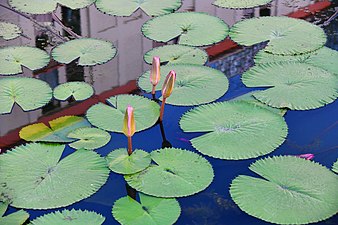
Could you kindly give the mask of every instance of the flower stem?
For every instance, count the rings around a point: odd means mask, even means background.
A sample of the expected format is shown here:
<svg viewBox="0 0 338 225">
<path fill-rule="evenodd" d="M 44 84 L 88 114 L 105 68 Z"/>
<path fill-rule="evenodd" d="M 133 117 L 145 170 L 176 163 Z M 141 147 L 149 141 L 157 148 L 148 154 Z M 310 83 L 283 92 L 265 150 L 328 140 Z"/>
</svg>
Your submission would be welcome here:
<svg viewBox="0 0 338 225">
<path fill-rule="evenodd" d="M 166 98 L 163 98 L 160 111 L 160 121 L 162 121 L 163 120 L 164 108 L 166 100 Z"/>
<path fill-rule="evenodd" d="M 132 149 L 132 137 L 131 136 L 129 137 L 128 135 L 128 155 L 130 156 L 131 155 L 133 150 Z"/>
</svg>

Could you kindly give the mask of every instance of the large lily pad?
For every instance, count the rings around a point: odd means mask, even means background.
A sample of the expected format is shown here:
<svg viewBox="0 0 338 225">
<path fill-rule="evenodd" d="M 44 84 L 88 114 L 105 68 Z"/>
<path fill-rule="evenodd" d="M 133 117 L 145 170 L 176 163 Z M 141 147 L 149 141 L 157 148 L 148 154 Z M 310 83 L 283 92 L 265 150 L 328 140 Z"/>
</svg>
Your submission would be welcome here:
<svg viewBox="0 0 338 225">
<path fill-rule="evenodd" d="M 86 211 L 71 209 L 73 210 L 66 210 L 53 212 L 39 217 L 33 220 L 29 225 L 82 225 L 86 224 L 95 225 L 100 225 L 105 221 L 105 217 L 97 213 L 85 210 Z"/>
<path fill-rule="evenodd" d="M 182 2 L 181 0 L 160 0 L 162 1 L 154 0 L 144 0 L 140 1 L 130 0 L 96 0 L 96 7 L 101 11 L 110 15 L 117 16 L 130 16 L 134 12 L 139 9 L 143 10 L 147 15 L 152 16 L 157 16 L 165 14 L 171 13 L 176 10 L 181 6 Z"/>
<path fill-rule="evenodd" d="M 34 143 L 20 146 L 4 154 L 0 155 L 0 175 L 1 179 L 0 192 L 0 200 L 6 200 L 10 201 L 12 206 L 19 208 L 41 209 L 45 209 L 63 207 L 72 204 L 90 196 L 96 192 L 107 180 L 109 173 L 105 160 L 93 151 L 80 150 L 73 153 L 62 159 L 61 158 L 65 145 L 49 145 Z"/>
<path fill-rule="evenodd" d="M 80 38 L 82 39 L 77 39 L 69 41 L 59 45 L 53 49 L 51 54 L 56 61 L 67 64 L 77 59 L 78 59 L 78 65 L 85 66 L 91 66 L 105 63 L 114 58 L 117 52 L 116 48 L 114 47 L 112 43 L 107 41 L 91 38 Z"/>
<path fill-rule="evenodd" d="M 196 47 L 187 46 L 183 45 L 166 45 L 152 49 L 146 53 L 145 52 L 144 59 L 148 64 L 152 64 L 152 60 L 154 56 L 156 56 L 160 57 L 160 59 L 161 63 L 174 64 L 190 64 L 203 65 L 207 62 L 208 58 L 208 54 L 203 50 L 200 49 Z"/>
<path fill-rule="evenodd" d="M 184 132 L 207 132 L 206 134 L 192 139 L 191 143 L 197 150 L 206 155 L 217 158 L 232 160 L 236 160 L 253 158 L 270 153 L 283 143 L 287 134 L 287 125 L 283 117 L 269 110 L 248 102 L 242 101 L 235 101 L 233 102 L 223 102 L 200 106 L 189 111 L 181 117 L 180 125 Z"/>
<path fill-rule="evenodd" d="M 150 127 L 155 124 L 158 119 L 160 109 L 159 105 L 155 102 L 143 97 L 135 95 L 117 95 L 119 96 L 114 96 L 106 100 L 109 105 L 107 105 L 100 103 L 93 106 L 88 110 L 86 116 L 90 123 L 95 126 L 105 130 L 110 131 L 122 133 L 124 117 L 125 111 L 128 105 L 132 106 L 134 109 L 134 115 L 136 126 L 136 132 L 144 130 Z"/>
<path fill-rule="evenodd" d="M 78 139 L 78 140 L 68 145 L 71 147 L 77 149 L 84 149 L 91 150 L 99 148 L 104 146 L 110 141 L 111 137 L 109 133 L 103 130 L 96 128 L 89 127 L 85 127 L 83 128 L 79 128 L 74 130 L 69 133 L 68 133 L 67 137 L 73 139 Z"/>
<path fill-rule="evenodd" d="M 338 173 L 338 158 L 337 160 L 333 165 L 332 170 L 337 173 Z"/>
<path fill-rule="evenodd" d="M 272 1 L 273 0 L 216 0 L 213 4 L 219 7 L 235 9 L 241 9 L 252 8 L 260 6 L 265 5 Z"/>
<path fill-rule="evenodd" d="M 112 212 L 114 217 L 120 224 L 125 225 L 170 225 L 174 224 L 177 220 L 181 212 L 180 206 L 176 199 L 168 198 L 159 198 L 145 195 L 141 193 L 139 195 L 140 199 L 140 203 L 136 201 L 128 196 L 118 199 L 114 204 Z"/>
<path fill-rule="evenodd" d="M 185 150 L 173 148 L 165 148 L 151 152 L 151 158 L 156 163 L 144 170 L 138 173 L 130 175 L 125 175 L 125 178 L 128 184 L 136 190 L 149 195 L 160 197 L 182 197 L 195 194 L 207 188 L 212 181 L 214 176 L 212 167 L 206 159 L 195 153 Z"/>
<path fill-rule="evenodd" d="M 8 207 L 8 203 L 6 203 L 0 202 L 0 224 L 3 225 L 21 225 L 25 223 L 28 219 L 29 218 L 29 214 L 23 210 L 21 210 L 6 216 L 3 216 L 6 211 Z"/>
<path fill-rule="evenodd" d="M 74 9 L 78 9 L 86 7 L 95 2 L 95 0 L 41 0 L 9 0 L 9 2 L 10 6 L 17 10 L 25 13 L 36 14 L 44 14 L 53 12 L 56 8 L 58 3 L 64 6 L 65 6 L 74 10 Z"/>
<path fill-rule="evenodd" d="M 228 27 L 223 20 L 205 13 L 195 12 L 182 12 L 178 13 L 174 13 L 167 15 L 157 17 L 150 20 L 145 23 L 142 27 L 142 31 L 145 36 L 150 39 L 161 42 L 167 42 L 176 38 L 179 38 L 178 43 L 180 44 L 194 46 L 201 46 L 208 45 L 216 43 L 225 39 L 228 34 Z"/>
<path fill-rule="evenodd" d="M 0 62 L 1 66 L 0 69 L 0 75 L 13 75 L 18 74 L 23 72 L 22 67 L 23 66 L 31 70 L 36 70 L 44 67 L 48 64 L 50 60 L 50 56 L 44 51 L 34 47 L 24 46 L 12 46 L 10 47 L 4 47 L 0 48 Z"/>
<path fill-rule="evenodd" d="M 89 98 L 94 94 L 94 90 L 92 86 L 85 82 L 68 82 L 57 86 L 54 90 L 53 93 L 55 99 L 62 100 L 62 101 L 66 100 L 72 96 L 76 101 L 80 101 L 85 100 Z"/>
<path fill-rule="evenodd" d="M 306 53 L 317 50 L 325 45 L 326 41 L 326 36 L 324 31 L 319 27 L 303 20 L 286 17 L 262 17 L 244 20 L 243 20 L 235 24 L 230 31 L 230 38 L 241 45 L 250 46 L 262 42 L 269 41 L 267 47 L 263 50 L 274 54 L 291 55 Z"/>
<path fill-rule="evenodd" d="M 79 128 L 88 127 L 92 126 L 85 118 L 76 116 L 63 116 L 65 117 L 60 117 L 49 122 L 50 127 L 49 127 L 43 123 L 37 123 L 24 127 L 20 130 L 19 134 L 22 139 L 27 141 L 54 142 L 59 143 L 59 142 L 63 143 L 72 142 L 77 140 L 73 138 L 67 137 L 70 132 L 75 130 Z"/>
<path fill-rule="evenodd" d="M 133 174 L 139 172 L 143 170 L 149 166 L 151 162 L 151 159 L 150 154 L 142 150 L 137 149 L 129 156 L 128 154 L 128 150 L 124 148 L 120 148 L 120 149 L 113 150 L 106 158 L 109 167 L 113 172 L 121 174 Z"/>
<path fill-rule="evenodd" d="M 52 97 L 52 91 L 50 87 L 46 82 L 36 79 L 32 78 L 18 77 L 10 77 L 6 78 L 0 78 L 0 114 L 10 113 L 15 103 L 19 105 L 24 111 L 28 111 L 37 109 L 42 107 L 48 103 Z"/>
<path fill-rule="evenodd" d="M 20 36 L 22 32 L 21 28 L 15 24 L 4 22 L 0 22 L 0 37 L 6 40 L 9 40 L 14 39 Z"/>
<path fill-rule="evenodd" d="M 161 67 L 161 74 L 167 74 L 173 69 L 176 73 L 176 77 L 175 86 L 173 91 L 170 97 L 166 99 L 166 103 L 174 105 L 197 105 L 214 101 L 224 95 L 228 89 L 229 82 L 227 78 L 221 71 L 204 66 L 183 64 L 175 64 Z M 151 92 L 152 86 L 149 81 L 150 71 L 146 71 L 138 80 L 138 86 L 147 92 Z M 156 90 L 160 90 L 165 80 L 165 76 L 161 76 L 159 83 L 156 87 Z"/>
<path fill-rule="evenodd" d="M 272 223 L 281 224 L 303 224 L 314 223 L 328 218 L 334 215 L 338 212 L 338 198 L 337 194 L 338 186 L 338 176 L 331 172 L 326 168 L 312 161 L 290 156 L 279 156 L 281 157 L 268 158 L 256 161 L 249 169 L 261 176 L 262 178 L 241 175 L 234 179 L 231 185 L 230 190 L 231 197 L 241 209 L 250 215 Z"/>
<path fill-rule="evenodd" d="M 242 79 L 244 84 L 249 87 L 268 87 L 268 89 L 254 94 L 254 97 L 260 101 L 270 106 L 278 108 L 287 108 L 293 110 L 305 110 L 318 108 L 334 101 L 338 96 L 337 88 L 338 84 L 338 77 L 322 69 L 303 63 L 271 63 L 269 64 L 261 64 L 250 69 L 243 74 Z"/>
</svg>

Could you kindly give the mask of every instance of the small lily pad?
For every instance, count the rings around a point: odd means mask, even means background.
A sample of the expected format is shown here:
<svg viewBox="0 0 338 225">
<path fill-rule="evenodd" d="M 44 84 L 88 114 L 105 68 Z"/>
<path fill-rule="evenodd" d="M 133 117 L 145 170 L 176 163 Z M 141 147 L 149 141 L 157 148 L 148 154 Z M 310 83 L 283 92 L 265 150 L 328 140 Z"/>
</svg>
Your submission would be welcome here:
<svg viewBox="0 0 338 225">
<path fill-rule="evenodd" d="M 125 225 L 171 225 L 175 223 L 179 217 L 181 210 L 180 206 L 176 199 L 170 198 L 159 198 L 145 195 L 141 193 L 139 195 L 140 199 L 140 203 L 133 199 L 128 196 L 118 199 L 114 204 L 112 211 L 114 217 L 120 224 Z"/>
<path fill-rule="evenodd" d="M 212 181 L 214 176 L 212 167 L 206 159 L 199 155 L 190 151 L 173 148 L 165 148 L 151 152 L 151 158 L 157 164 L 153 164 L 144 170 L 138 173 L 130 175 L 125 175 L 125 178 L 128 184 L 136 190 L 146 194 L 158 197 L 182 197 L 195 194 L 207 188 Z"/>
<path fill-rule="evenodd" d="M 91 38 L 80 38 L 82 39 L 77 39 L 69 41 L 59 45 L 53 49 L 51 54 L 56 61 L 67 64 L 77 59 L 78 59 L 78 65 L 85 66 L 91 66 L 99 64 L 103 64 L 114 58 L 117 52 L 116 48 L 114 47 L 112 43 L 107 41 Z"/>
<path fill-rule="evenodd" d="M 167 45 L 159 47 L 150 50 L 144 55 L 144 59 L 148 64 L 152 64 L 152 60 L 154 56 L 156 56 L 160 57 L 160 59 L 161 63 L 174 64 L 190 64 L 203 65 L 207 62 L 208 58 L 208 54 L 203 50 L 200 49 L 196 47 L 187 46 L 183 45 Z"/>
<path fill-rule="evenodd" d="M 210 45 L 221 41 L 225 39 L 228 34 L 228 27 L 226 23 L 222 20 L 217 17 L 211 16 L 205 13 L 197 12 L 179 12 L 157 17 L 147 21 L 142 27 L 142 31 L 145 37 L 149 38 L 149 39 L 161 42 L 167 42 L 176 38 L 178 38 L 178 43 L 180 44 L 192 46 L 199 46 Z"/>
<path fill-rule="evenodd" d="M 34 47 L 22 46 L 13 46 L 9 47 L 0 47 L 0 65 L 1 63 L 0 71 L 0 75 L 13 75 L 18 74 L 23 72 L 22 67 L 23 66 L 31 70 L 35 70 L 40 69 L 48 65 L 49 61 L 50 61 L 50 57 L 47 52 Z"/>
<path fill-rule="evenodd" d="M 76 101 L 80 101 L 85 100 L 89 98 L 94 94 L 94 90 L 92 86 L 85 82 L 68 82 L 57 86 L 54 90 L 53 94 L 55 99 L 64 101 L 71 97 L 72 96 Z"/>
<path fill-rule="evenodd" d="M 0 22 L 0 37 L 6 40 L 9 40 L 14 39 L 20 36 L 22 32 L 21 28 L 15 24 L 4 22 Z"/>
<path fill-rule="evenodd" d="M 260 6 L 265 5 L 272 1 L 273 0 L 217 0 L 212 4 L 220 7 L 234 9 L 243 9 L 252 8 Z"/>
<path fill-rule="evenodd" d="M 0 202 L 0 224 L 3 225 L 21 225 L 25 223 L 28 219 L 29 218 L 29 214 L 23 210 L 18 211 L 14 213 L 10 214 L 6 216 L 3 216 L 6 211 L 8 207 L 8 203 L 6 203 Z"/>
<path fill-rule="evenodd" d="M 128 152 L 128 150 L 124 148 L 120 148 L 120 149 L 113 150 L 106 158 L 109 167 L 113 172 L 121 174 L 133 174 L 139 172 L 143 170 L 149 166 L 151 162 L 151 159 L 150 154 L 142 150 L 135 150 L 129 157 Z"/>
<path fill-rule="evenodd" d="M 338 158 L 337 160 L 333 165 L 332 170 L 337 173 L 338 173 Z"/>
<path fill-rule="evenodd" d="M 110 141 L 111 137 L 109 133 L 103 130 L 96 128 L 89 127 L 85 127 L 83 128 L 79 128 L 74 130 L 69 133 L 68 133 L 67 137 L 73 139 L 78 139 L 78 140 L 74 142 L 69 144 L 69 146 L 75 149 L 85 149 L 90 150 L 97 149 L 104 146 Z"/>
</svg>

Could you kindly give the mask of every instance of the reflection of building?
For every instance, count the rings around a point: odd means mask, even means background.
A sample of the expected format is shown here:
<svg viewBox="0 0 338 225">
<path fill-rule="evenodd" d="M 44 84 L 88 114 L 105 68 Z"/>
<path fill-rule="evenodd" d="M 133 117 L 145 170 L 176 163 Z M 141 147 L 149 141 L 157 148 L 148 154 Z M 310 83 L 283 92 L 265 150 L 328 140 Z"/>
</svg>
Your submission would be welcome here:
<svg viewBox="0 0 338 225">
<path fill-rule="evenodd" d="M 59 84 L 69 80 L 84 78 L 88 82 L 94 81 L 94 87 L 97 94 L 114 87 L 126 84 L 128 81 L 136 78 L 144 71 L 151 68 L 143 62 L 143 54 L 157 44 L 141 36 L 140 29 L 143 23 L 151 18 L 140 11 L 135 13 L 130 17 L 114 17 L 106 15 L 100 12 L 93 6 L 74 12 L 67 10 L 61 10 L 60 6 L 56 12 L 61 18 L 61 11 L 63 11 L 63 20 L 68 26 L 72 26 L 75 32 L 80 33 L 85 37 L 94 37 L 112 41 L 118 50 L 118 55 L 112 60 L 105 64 L 92 67 L 86 67 L 83 69 L 73 69 L 65 66 L 58 68 L 59 80 Z M 299 7 L 307 5 L 313 2 L 309 0 L 274 0 L 269 8 L 265 7 L 242 10 L 233 10 L 218 8 L 212 5 L 213 0 L 184 0 L 180 11 L 196 11 L 205 12 L 219 17 L 224 20 L 227 24 L 232 25 L 240 19 L 263 15 L 285 15 L 295 10 Z M 0 19 L 20 25 L 24 29 L 24 34 L 32 39 L 21 38 L 7 42 L 0 41 L 0 45 L 29 45 L 34 46 L 35 36 L 41 32 L 36 30 L 30 21 L 0 7 Z M 4 115 L 0 116 L 0 136 L 6 134 L 8 130 L 33 122 L 42 114 L 41 110 L 37 110 L 32 112 L 22 112 L 21 108 L 15 107 L 11 115 Z M 45 16 L 37 21 L 47 22 L 51 20 L 51 16 Z M 25 70 L 24 76 L 33 76 L 30 71 Z M 7 1 L 1 0 L 1 4 L 7 4 Z M 56 25 L 56 30 L 61 30 L 60 26 Z M 74 23 L 77 19 L 81 23 Z M 71 71 L 75 71 L 73 75 Z"/>
</svg>

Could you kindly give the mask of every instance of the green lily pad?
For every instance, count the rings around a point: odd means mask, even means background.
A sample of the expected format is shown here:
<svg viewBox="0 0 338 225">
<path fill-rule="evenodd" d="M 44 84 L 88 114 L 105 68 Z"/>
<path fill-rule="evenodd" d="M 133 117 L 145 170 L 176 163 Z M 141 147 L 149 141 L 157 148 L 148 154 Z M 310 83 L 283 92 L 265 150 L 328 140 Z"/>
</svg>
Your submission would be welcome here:
<svg viewBox="0 0 338 225">
<path fill-rule="evenodd" d="M 142 171 L 138 173 L 130 175 L 125 175 L 125 179 L 130 186 L 139 191 L 148 195 L 159 197 L 182 197 L 195 194 L 207 188 L 212 181 L 214 176 L 212 167 L 206 159 L 199 155 L 190 151 L 173 148 L 165 148 L 151 152 L 151 158 L 157 164 L 154 164 Z"/>
<path fill-rule="evenodd" d="M 69 41 L 59 45 L 53 49 L 51 54 L 56 61 L 67 64 L 77 59 L 78 59 L 78 65 L 85 66 L 91 66 L 99 64 L 103 64 L 114 58 L 117 52 L 116 48 L 114 47 L 112 43 L 107 41 L 91 38 L 80 38 L 82 39 L 77 39 Z"/>
<path fill-rule="evenodd" d="M 96 213 L 96 212 L 77 210 L 71 209 L 73 210 L 66 210 L 53 212 L 39 217 L 33 220 L 29 225 L 82 225 L 86 224 L 95 225 L 102 225 L 106 218 L 101 215 Z"/>
<path fill-rule="evenodd" d="M 204 66 L 197 65 L 179 64 L 175 64 L 161 67 L 161 74 L 167 74 L 173 69 L 176 73 L 176 78 L 174 90 L 169 98 L 167 98 L 166 103 L 174 105 L 182 105 L 186 106 L 197 105 L 214 101 L 224 95 L 228 89 L 229 83 L 227 78 L 221 71 Z M 152 88 L 152 85 L 149 81 L 150 71 L 146 71 L 138 80 L 138 84 L 140 88 L 147 92 L 151 92 Z M 156 85 L 156 90 L 161 90 L 163 84 L 166 76 L 161 76 L 161 78 L 157 86 Z"/>
<path fill-rule="evenodd" d="M 210 45 L 221 41 L 225 39 L 228 34 L 228 26 L 224 22 L 224 21 L 216 17 L 208 15 L 209 14 L 198 12 L 182 12 L 178 13 L 174 13 L 154 18 L 146 22 L 142 27 L 142 31 L 145 37 L 149 38 L 149 39 L 161 42 L 167 42 L 179 37 L 178 44 L 193 46 L 199 46 Z"/>
<path fill-rule="evenodd" d="M 316 51 L 309 53 L 298 55 L 292 56 L 276 55 L 268 53 L 262 50 L 257 53 L 255 57 L 255 63 L 258 64 L 266 63 L 285 62 L 296 62 L 305 63 L 321 68 L 330 72 L 338 75 L 338 65 L 337 61 L 338 55 L 338 51 L 331 49 L 327 47 L 323 47 Z"/>
<path fill-rule="evenodd" d="M 338 212 L 338 200 L 337 196 L 338 184 L 338 176 L 326 168 L 317 163 L 307 160 L 291 156 L 274 157 L 258 160 L 248 168 L 263 178 L 240 175 L 231 182 L 230 193 L 232 198 L 237 205 L 244 211 L 250 215 L 275 224 L 306 224 L 318 222 L 326 219 L 334 215 Z"/>
<path fill-rule="evenodd" d="M 101 186 L 105 184 L 109 174 L 109 170 L 104 159 L 92 151 L 79 150 L 61 159 L 62 154 L 64 150 L 65 145 L 48 145 L 36 143 L 22 145 L 4 154 L 0 155 L 0 175 L 1 179 L 0 192 L 0 201 L 11 201 L 11 205 L 18 208 L 41 209 L 47 209 L 67 206 L 90 196 L 99 190 Z"/>
<path fill-rule="evenodd" d="M 166 45 L 152 49 L 146 53 L 145 52 L 144 58 L 145 62 L 149 64 L 152 64 L 152 60 L 154 56 L 156 56 L 160 57 L 160 62 L 162 63 L 175 64 L 190 64 L 203 65 L 207 62 L 208 58 L 208 54 L 203 50 L 200 49 L 196 47 L 187 46 L 183 45 Z"/>
<path fill-rule="evenodd" d="M 338 173 L 338 158 L 337 160 L 333 165 L 332 170 L 337 173 Z"/>
<path fill-rule="evenodd" d="M 220 7 L 234 9 L 241 9 L 252 8 L 260 6 L 265 5 L 272 1 L 273 0 L 217 0 L 212 4 Z"/>
<path fill-rule="evenodd" d="M 128 152 L 128 150 L 124 148 L 120 148 L 120 149 L 113 150 L 106 158 L 108 165 L 108 166 L 113 172 L 121 174 L 133 174 L 139 172 L 143 170 L 149 166 L 151 162 L 151 159 L 150 154 L 142 150 L 136 149 L 129 157 Z"/>
<path fill-rule="evenodd" d="M 241 45 L 250 46 L 262 42 L 269 41 L 267 47 L 263 50 L 274 54 L 293 55 L 311 52 L 323 47 L 326 42 L 326 36 L 324 31 L 319 27 L 303 20 L 286 17 L 262 17 L 258 18 L 254 18 L 240 21 L 233 26 L 230 31 L 230 38 Z"/>
<path fill-rule="evenodd" d="M 94 90 L 92 86 L 85 82 L 68 82 L 57 86 L 54 90 L 53 94 L 55 99 L 64 101 L 71 97 L 72 96 L 76 101 L 80 101 L 85 100 L 89 98 L 94 94 Z"/>
<path fill-rule="evenodd" d="M 28 219 L 29 218 L 29 214 L 23 210 L 18 211 L 9 215 L 2 217 L 6 211 L 8 207 L 8 203 L 6 203 L 0 202 L 0 224 L 3 225 L 21 225 L 25 223 Z"/>
<path fill-rule="evenodd" d="M 0 47 L 0 65 L 1 63 L 0 71 L 0 75 L 13 75 L 18 74 L 23 72 L 22 67 L 23 66 L 31 70 L 35 70 L 40 69 L 48 65 L 49 61 L 50 61 L 50 57 L 47 52 L 34 47 L 24 46 L 13 46 L 9 47 Z"/>
<path fill-rule="evenodd" d="M 254 94 L 254 97 L 260 101 L 270 106 L 278 108 L 287 108 L 293 110 L 306 110 L 318 108 L 334 101 L 338 96 L 337 85 L 338 87 L 338 77 L 322 69 L 303 63 L 271 63 L 267 64 L 262 64 L 253 67 L 242 75 L 242 80 L 245 85 L 249 87 L 268 87 L 268 89 Z"/>
<path fill-rule="evenodd" d="M 10 77 L 6 78 L 0 78 L 0 114 L 4 114 L 11 113 L 13 107 L 15 103 L 19 105 L 24 111 L 28 111 L 37 109 L 42 107 L 48 103 L 52 97 L 52 91 L 50 87 L 46 82 L 36 79 L 32 78 L 18 77 Z"/>
<path fill-rule="evenodd" d="M 179 8 L 182 4 L 182 0 L 160 0 L 162 1 L 154 0 L 144 0 L 140 1 L 130 0 L 96 0 L 96 7 L 101 11 L 110 15 L 117 16 L 130 16 L 134 12 L 139 9 L 143 10 L 147 15 L 152 16 L 157 16 L 165 14 L 171 13 Z"/>
<path fill-rule="evenodd" d="M 235 101 L 233 102 L 223 102 L 210 104 L 200 106 L 189 111 L 183 115 L 180 121 L 180 126 L 184 132 L 207 132 L 207 133 L 192 139 L 191 142 L 194 148 L 206 155 L 217 158 L 231 160 L 239 160 L 253 158 L 270 153 L 283 143 L 288 133 L 287 125 L 283 117 L 271 111 L 251 103 L 243 101 Z"/>
<path fill-rule="evenodd" d="M 22 34 L 22 31 L 20 27 L 15 24 L 4 22 L 0 22 L 0 37 L 6 40 L 9 40 L 14 39 L 18 37 Z"/>
<path fill-rule="evenodd" d="M 68 137 L 67 136 L 70 132 L 75 130 L 79 128 L 90 127 L 90 123 L 83 117 L 71 116 L 65 116 L 49 121 L 50 128 L 43 123 L 37 123 L 23 127 L 19 133 L 20 138 L 27 141 L 51 142 L 62 143 L 66 143 L 75 141 L 76 139 Z"/>
<path fill-rule="evenodd" d="M 90 150 L 97 149 L 104 146 L 110 141 L 111 137 L 109 133 L 103 130 L 95 128 L 89 127 L 85 127 L 83 128 L 79 128 L 74 130 L 69 133 L 68 133 L 67 137 L 73 139 L 80 139 L 68 145 L 71 147 L 77 149 L 85 149 Z"/>
<path fill-rule="evenodd" d="M 88 6 L 95 2 L 95 0 L 42 0 L 44 1 L 38 0 L 9 0 L 9 2 L 10 6 L 17 10 L 25 13 L 36 14 L 44 14 L 53 12 L 56 8 L 58 4 L 62 5 L 74 10 L 77 9 L 83 8 Z"/>
<path fill-rule="evenodd" d="M 86 116 L 89 122 L 93 125 L 99 128 L 109 131 L 115 132 L 122 133 L 125 111 L 128 105 L 132 106 L 134 109 L 134 115 L 136 126 L 136 132 L 144 130 L 152 126 L 157 122 L 159 115 L 160 108 L 157 103 L 146 98 L 141 96 L 133 95 L 117 95 L 119 96 L 114 96 L 106 100 L 109 105 L 99 103 L 91 107 L 87 112 Z"/>
<path fill-rule="evenodd" d="M 176 199 L 170 198 L 160 198 L 149 196 L 139 193 L 140 203 L 136 201 L 128 196 L 118 199 L 114 204 L 112 211 L 114 217 L 120 224 L 125 225 L 171 225 L 175 223 L 179 217 L 181 210 L 180 206 Z"/>
</svg>

